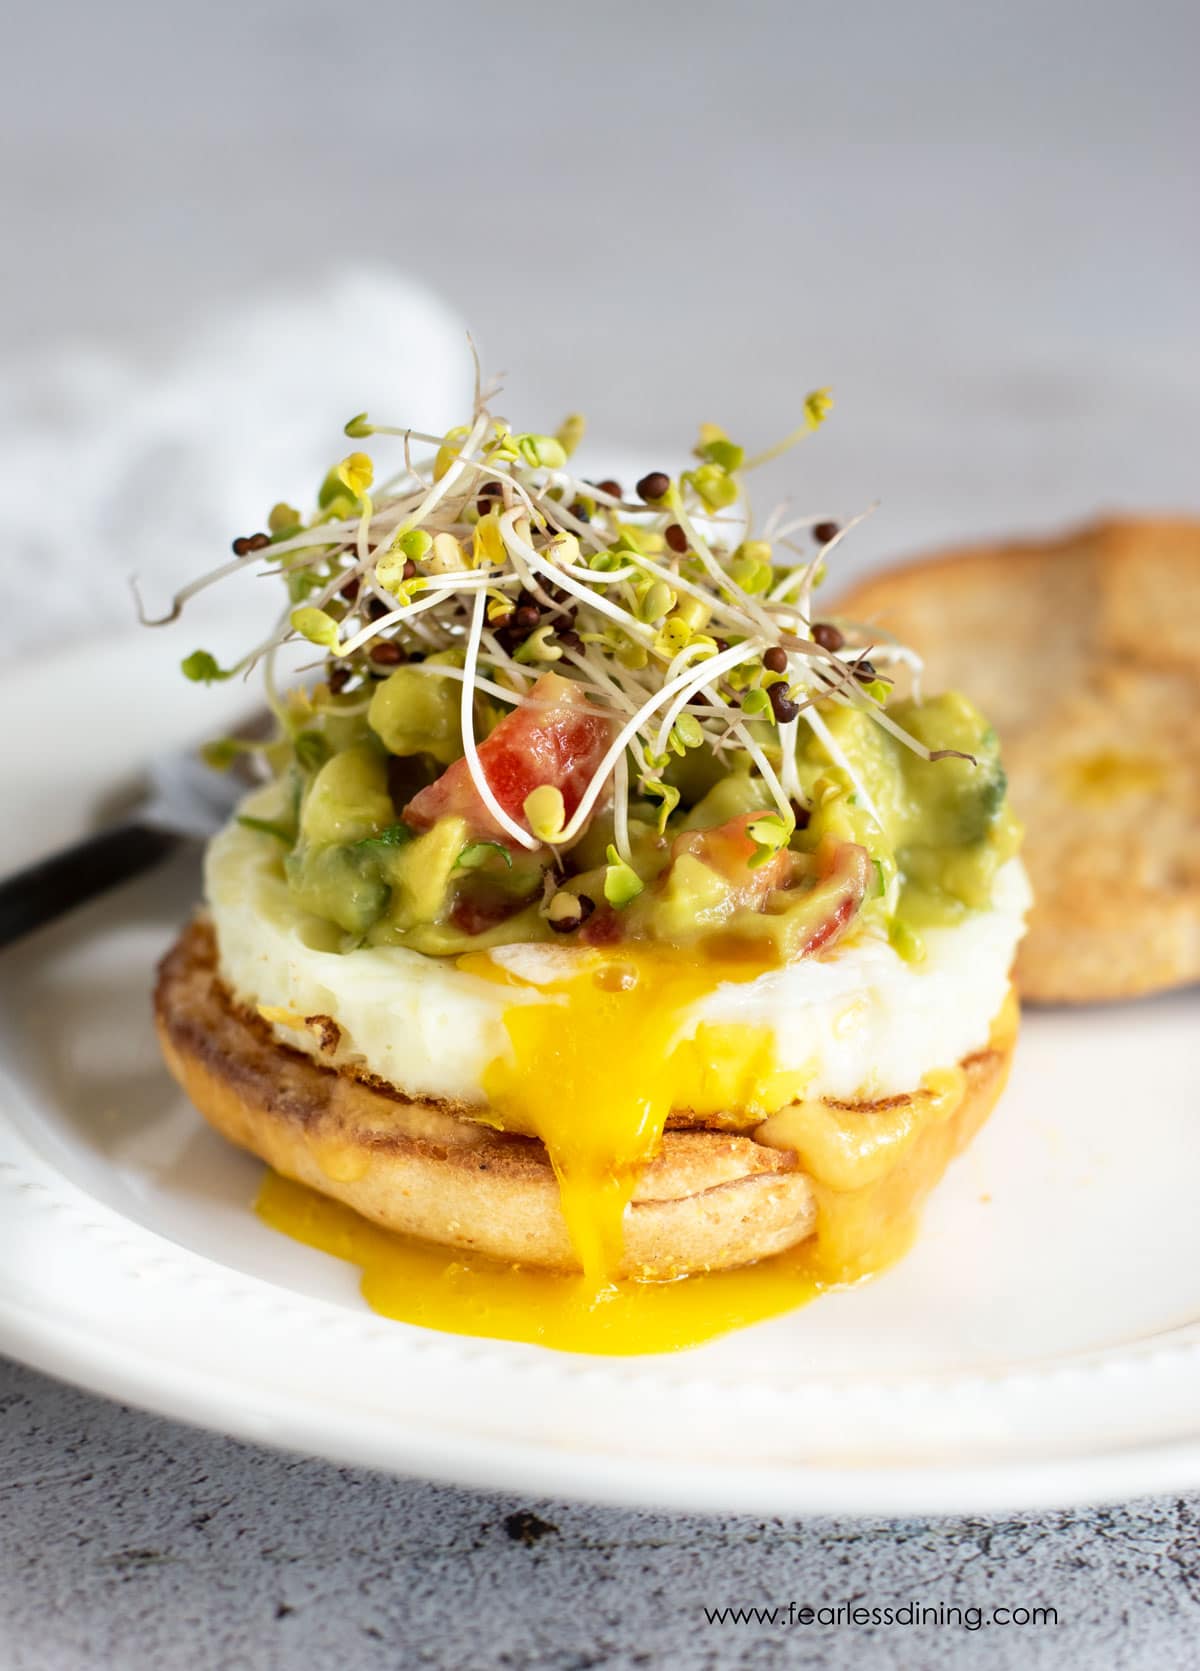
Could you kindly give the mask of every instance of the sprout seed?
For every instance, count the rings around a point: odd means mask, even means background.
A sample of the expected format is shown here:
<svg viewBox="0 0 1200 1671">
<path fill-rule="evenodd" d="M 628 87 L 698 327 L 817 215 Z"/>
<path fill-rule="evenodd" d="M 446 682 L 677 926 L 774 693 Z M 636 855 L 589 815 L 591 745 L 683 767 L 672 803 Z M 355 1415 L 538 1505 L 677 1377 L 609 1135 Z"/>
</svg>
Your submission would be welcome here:
<svg viewBox="0 0 1200 1671">
<path fill-rule="evenodd" d="M 843 633 L 833 623 L 817 622 L 812 626 L 812 637 L 814 642 L 822 648 L 831 653 L 838 651 L 844 646 L 845 641 Z"/>
<path fill-rule="evenodd" d="M 670 477 L 663 471 L 651 471 L 644 476 L 636 483 L 636 491 L 645 503 L 653 503 L 661 500 L 670 489 Z"/>
</svg>

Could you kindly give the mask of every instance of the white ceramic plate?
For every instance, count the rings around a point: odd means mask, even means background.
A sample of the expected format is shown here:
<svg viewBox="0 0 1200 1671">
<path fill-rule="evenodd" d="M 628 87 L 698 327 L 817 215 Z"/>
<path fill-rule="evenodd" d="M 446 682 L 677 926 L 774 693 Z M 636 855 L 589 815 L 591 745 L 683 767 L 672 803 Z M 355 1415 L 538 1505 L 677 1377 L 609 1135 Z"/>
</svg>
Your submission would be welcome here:
<svg viewBox="0 0 1200 1671">
<path fill-rule="evenodd" d="M 1200 1044 L 1196 993 L 1088 1012 L 1029 1015 L 1011 1087 L 990 1125 L 937 1191 L 915 1253 L 877 1282 L 685 1354 L 630 1360 L 587 1359 L 424 1332 L 377 1318 L 360 1303 L 353 1269 L 269 1232 L 250 1212 L 259 1167 L 221 1142 L 193 1113 L 160 1066 L 148 1014 L 153 967 L 197 893 L 197 863 L 185 858 L 0 956 L 0 1349 L 88 1387 L 232 1434 L 340 1459 L 479 1485 L 634 1503 L 767 1512 L 980 1510 L 1116 1496 L 1200 1484 Z M 174 634 L 141 636 L 2 675 L 0 701 L 9 724 L 0 866 L 9 868 L 85 827 L 155 749 L 219 730 L 247 693 L 189 687 L 172 670 L 186 645 Z"/>
</svg>

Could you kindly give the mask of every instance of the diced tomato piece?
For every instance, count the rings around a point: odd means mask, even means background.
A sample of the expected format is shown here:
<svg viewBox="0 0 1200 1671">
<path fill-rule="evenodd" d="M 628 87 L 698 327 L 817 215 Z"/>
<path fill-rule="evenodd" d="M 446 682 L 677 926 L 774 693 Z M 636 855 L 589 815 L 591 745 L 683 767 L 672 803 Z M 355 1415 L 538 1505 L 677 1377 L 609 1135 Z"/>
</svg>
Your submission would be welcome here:
<svg viewBox="0 0 1200 1671">
<path fill-rule="evenodd" d="M 507 814 L 527 829 L 523 808 L 529 793 L 546 784 L 560 789 L 567 819 L 572 816 L 614 736 L 611 718 L 592 706 L 578 684 L 549 672 L 538 679 L 526 702 L 505 717 L 479 746 L 479 763 L 492 793 Z M 402 817 L 415 830 L 424 831 L 444 816 L 462 816 L 475 838 L 508 841 L 507 833 L 493 816 L 477 790 L 465 757 L 456 761 L 410 801 Z"/>
<path fill-rule="evenodd" d="M 672 859 L 688 852 L 718 872 L 732 887 L 727 913 L 763 911 L 771 894 L 788 891 L 787 910 L 794 915 L 790 957 L 811 956 L 831 944 L 858 915 L 871 881 L 873 867 L 867 851 L 859 845 L 826 838 L 811 855 L 800 855 L 783 848 L 756 869 L 748 865 L 756 849 L 745 827 L 762 814 L 750 812 L 711 829 L 687 832 L 674 840 Z"/>
<path fill-rule="evenodd" d="M 686 832 L 675 839 L 672 845 L 672 861 L 687 852 L 719 873 L 734 889 L 730 904 L 733 909 L 759 910 L 772 891 L 787 885 L 794 868 L 793 856 L 785 846 L 756 868 L 751 868 L 749 862 L 758 850 L 746 827 L 765 814 L 753 812 L 738 816 L 719 826 Z"/>
<path fill-rule="evenodd" d="M 865 848 L 855 843 L 835 841 L 827 838 L 816 851 L 818 881 L 810 896 L 811 910 L 811 930 L 798 946 L 796 956 L 810 956 L 832 943 L 855 918 L 862 905 L 872 878 L 872 862 Z"/>
<path fill-rule="evenodd" d="M 479 935 L 496 927 L 521 911 L 529 902 L 500 895 L 472 893 L 469 888 L 459 894 L 451 911 L 449 920 L 454 928 L 467 935 Z"/>
</svg>

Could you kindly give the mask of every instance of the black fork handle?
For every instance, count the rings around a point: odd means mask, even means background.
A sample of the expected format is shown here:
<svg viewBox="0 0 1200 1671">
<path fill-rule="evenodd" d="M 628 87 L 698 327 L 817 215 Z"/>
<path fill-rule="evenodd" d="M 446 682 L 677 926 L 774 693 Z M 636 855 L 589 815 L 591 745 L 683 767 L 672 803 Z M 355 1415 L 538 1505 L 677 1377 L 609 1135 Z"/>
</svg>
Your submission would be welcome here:
<svg viewBox="0 0 1200 1671">
<path fill-rule="evenodd" d="M 176 849 L 182 837 L 134 820 L 87 837 L 72 846 L 35 863 L 0 882 L 0 947 L 6 946 L 105 891 L 153 867 Z"/>
</svg>

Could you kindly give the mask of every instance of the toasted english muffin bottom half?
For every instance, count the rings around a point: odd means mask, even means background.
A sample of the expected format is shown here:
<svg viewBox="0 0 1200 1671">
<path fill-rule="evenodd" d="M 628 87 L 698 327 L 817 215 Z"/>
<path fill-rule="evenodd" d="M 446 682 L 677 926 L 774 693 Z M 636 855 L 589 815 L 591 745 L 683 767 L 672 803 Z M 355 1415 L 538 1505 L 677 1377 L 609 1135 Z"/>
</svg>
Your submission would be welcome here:
<svg viewBox="0 0 1200 1671">
<path fill-rule="evenodd" d="M 561 1206 L 559 1184 L 545 1146 L 535 1138 L 494 1129 L 489 1110 L 407 1092 L 354 1066 L 329 1066 L 320 1059 L 337 1054 L 339 1028 L 327 1015 L 309 1017 L 317 1056 L 284 1044 L 260 1014 L 234 1001 L 219 975 L 217 947 L 210 920 L 201 914 L 188 926 L 161 964 L 155 997 L 156 1024 L 167 1065 L 196 1108 L 226 1138 L 267 1162 L 274 1170 L 345 1204 L 386 1229 L 522 1265 L 565 1271 L 580 1269 Z M 890 1176 L 909 1174 L 901 1203 L 910 1211 L 987 1118 L 1007 1080 L 1017 1031 L 1017 1008 L 1009 992 L 982 1047 L 964 1056 L 949 1083 L 860 1103 L 825 1097 L 779 1110 L 764 1121 L 760 1109 L 730 1109 L 708 1116 L 673 1109 L 656 1156 L 641 1170 L 624 1216 L 622 1277 L 661 1280 L 744 1265 L 797 1246 L 817 1232 L 823 1198 L 871 1191 Z M 842 1248 L 843 1277 L 854 1277 L 855 1249 Z"/>
</svg>

